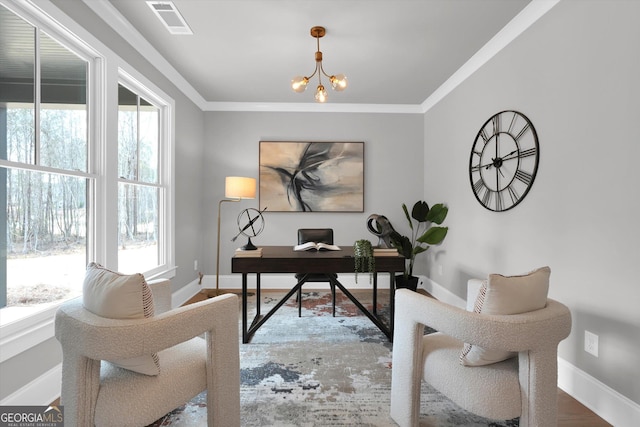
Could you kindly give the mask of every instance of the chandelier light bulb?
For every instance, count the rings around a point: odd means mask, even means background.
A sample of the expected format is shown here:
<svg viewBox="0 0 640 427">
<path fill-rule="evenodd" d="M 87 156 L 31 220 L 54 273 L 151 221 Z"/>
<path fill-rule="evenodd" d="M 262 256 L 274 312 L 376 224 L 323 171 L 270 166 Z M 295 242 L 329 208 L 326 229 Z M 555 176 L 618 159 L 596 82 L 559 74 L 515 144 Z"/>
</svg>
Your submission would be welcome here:
<svg viewBox="0 0 640 427">
<path fill-rule="evenodd" d="M 294 91 L 298 93 L 304 92 L 306 88 L 309 81 L 310 80 L 306 77 L 302 76 L 297 76 L 293 78 L 291 82 L 291 86 Z"/>
<path fill-rule="evenodd" d="M 327 98 L 327 93 L 323 85 L 319 84 L 321 85 L 318 85 L 317 90 L 315 96 L 315 100 L 320 103 L 322 103 L 326 102 Z"/>
<path fill-rule="evenodd" d="M 348 85 L 347 78 L 344 74 L 338 74 L 330 77 L 331 84 L 333 89 L 336 91 L 343 91 L 347 86 Z"/>
</svg>

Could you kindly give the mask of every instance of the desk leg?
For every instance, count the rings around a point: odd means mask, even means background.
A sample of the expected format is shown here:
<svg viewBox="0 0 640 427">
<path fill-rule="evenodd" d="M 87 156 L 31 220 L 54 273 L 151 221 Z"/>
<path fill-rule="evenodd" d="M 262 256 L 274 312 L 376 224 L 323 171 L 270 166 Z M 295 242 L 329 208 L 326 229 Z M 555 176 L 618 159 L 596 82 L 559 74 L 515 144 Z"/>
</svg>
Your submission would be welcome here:
<svg viewBox="0 0 640 427">
<path fill-rule="evenodd" d="M 372 310 L 374 315 L 377 316 L 377 271 L 373 273 L 373 308 Z"/>
<path fill-rule="evenodd" d="M 253 320 L 251 324 L 246 332 L 246 338 L 243 339 L 243 343 L 248 343 L 250 339 L 253 335 L 268 319 L 298 291 L 304 282 L 305 281 L 299 281 L 286 295 L 286 296 L 279 301 L 275 306 L 271 308 L 267 314 L 263 316 L 256 316 Z"/>
<path fill-rule="evenodd" d="M 331 281 L 342 291 L 344 295 L 352 301 L 360 311 L 368 317 L 391 341 L 391 333 L 389 329 L 384 325 L 378 317 L 373 314 L 366 308 L 336 279 L 330 278 Z"/>
<path fill-rule="evenodd" d="M 257 312 L 256 316 L 259 317 L 261 314 L 261 309 L 260 311 L 261 303 L 261 290 L 260 273 L 256 273 L 256 296 Z"/>
<path fill-rule="evenodd" d="M 243 298 L 242 305 L 242 329 L 243 337 L 242 335 L 243 343 L 247 343 L 248 341 L 247 315 L 247 299 L 248 295 L 247 288 L 247 273 L 242 273 L 242 300 Z"/>
</svg>

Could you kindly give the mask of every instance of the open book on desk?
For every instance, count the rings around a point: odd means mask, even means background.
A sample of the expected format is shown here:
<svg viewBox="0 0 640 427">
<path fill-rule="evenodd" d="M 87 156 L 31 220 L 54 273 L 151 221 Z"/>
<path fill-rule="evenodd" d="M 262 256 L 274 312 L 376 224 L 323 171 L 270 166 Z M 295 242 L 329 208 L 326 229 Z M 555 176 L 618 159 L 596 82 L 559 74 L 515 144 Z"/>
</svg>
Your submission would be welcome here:
<svg viewBox="0 0 640 427">
<path fill-rule="evenodd" d="M 341 248 L 335 245 L 328 244 L 321 242 L 306 242 L 308 243 L 301 244 L 294 246 L 294 251 L 321 251 L 330 250 L 334 251 L 341 250 Z"/>
</svg>

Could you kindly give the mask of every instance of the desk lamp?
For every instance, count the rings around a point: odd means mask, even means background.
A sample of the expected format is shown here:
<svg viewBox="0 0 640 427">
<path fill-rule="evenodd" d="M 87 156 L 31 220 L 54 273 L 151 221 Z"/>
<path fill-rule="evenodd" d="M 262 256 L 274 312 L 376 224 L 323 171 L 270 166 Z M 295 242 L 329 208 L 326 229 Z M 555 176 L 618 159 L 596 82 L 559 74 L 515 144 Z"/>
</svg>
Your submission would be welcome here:
<svg viewBox="0 0 640 427">
<path fill-rule="evenodd" d="M 217 243 L 216 278 L 216 296 L 219 295 L 219 272 L 220 250 L 220 239 L 221 217 L 221 207 L 223 202 L 238 202 L 244 199 L 254 199 L 256 194 L 256 179 L 254 178 L 230 176 L 225 178 L 225 199 L 219 200 L 217 226 Z"/>
</svg>

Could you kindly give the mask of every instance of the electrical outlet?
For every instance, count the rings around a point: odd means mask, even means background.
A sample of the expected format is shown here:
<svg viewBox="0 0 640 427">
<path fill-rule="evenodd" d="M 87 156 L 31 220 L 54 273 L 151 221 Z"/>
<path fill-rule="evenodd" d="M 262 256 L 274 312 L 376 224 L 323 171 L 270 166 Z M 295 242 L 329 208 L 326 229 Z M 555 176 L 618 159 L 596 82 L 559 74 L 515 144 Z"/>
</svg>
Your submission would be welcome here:
<svg viewBox="0 0 640 427">
<path fill-rule="evenodd" d="M 586 330 L 585 329 L 584 347 L 585 351 L 591 354 L 596 357 L 598 357 L 598 335 L 597 335 Z"/>
<path fill-rule="evenodd" d="M 438 266 L 438 272 L 441 277 L 443 274 L 443 266 L 444 265 L 440 264 Z"/>
<path fill-rule="evenodd" d="M 194 271 L 197 271 L 198 269 L 198 260 L 194 260 Z"/>
</svg>

